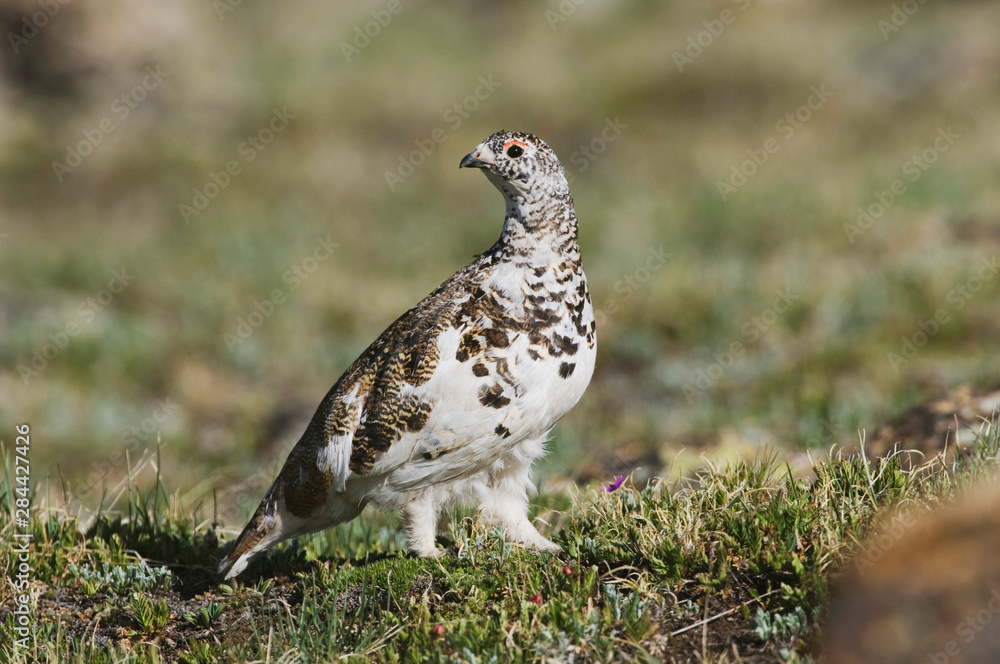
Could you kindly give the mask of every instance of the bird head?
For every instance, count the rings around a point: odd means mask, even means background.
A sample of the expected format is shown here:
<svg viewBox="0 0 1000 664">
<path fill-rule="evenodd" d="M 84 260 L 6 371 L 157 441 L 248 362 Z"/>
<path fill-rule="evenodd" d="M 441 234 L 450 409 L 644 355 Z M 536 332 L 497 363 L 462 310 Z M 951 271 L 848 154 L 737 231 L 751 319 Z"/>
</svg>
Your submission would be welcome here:
<svg viewBox="0 0 1000 664">
<path fill-rule="evenodd" d="M 517 202 L 545 197 L 568 195 L 568 186 L 563 168 L 552 149 L 542 140 L 529 133 L 500 130 L 488 137 L 474 151 L 461 159 L 460 168 L 479 168 L 509 201 Z"/>
</svg>

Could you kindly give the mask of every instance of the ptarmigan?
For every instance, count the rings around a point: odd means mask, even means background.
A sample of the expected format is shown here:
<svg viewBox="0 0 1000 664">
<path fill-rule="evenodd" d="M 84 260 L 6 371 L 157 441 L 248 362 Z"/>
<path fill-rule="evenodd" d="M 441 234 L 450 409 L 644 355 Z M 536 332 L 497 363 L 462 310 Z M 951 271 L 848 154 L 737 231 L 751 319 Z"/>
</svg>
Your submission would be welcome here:
<svg viewBox="0 0 1000 664">
<path fill-rule="evenodd" d="M 596 353 L 596 325 L 577 240 L 577 219 L 563 168 L 547 143 L 528 133 L 499 131 L 489 137 L 460 161 L 460 167 L 479 168 L 506 198 L 506 216 L 499 241 L 396 320 L 352 364 L 329 391 L 252 518 L 219 566 L 226 579 L 240 574 L 255 556 L 283 540 L 352 520 L 368 503 L 402 512 L 411 551 L 421 556 L 439 556 L 435 541 L 438 512 L 451 502 L 479 502 L 481 517 L 502 527 L 508 539 L 543 550 L 558 551 L 560 547 L 542 536 L 527 518 L 532 462 L 544 453 L 544 440 L 554 424 L 578 402 L 592 377 Z"/>
</svg>

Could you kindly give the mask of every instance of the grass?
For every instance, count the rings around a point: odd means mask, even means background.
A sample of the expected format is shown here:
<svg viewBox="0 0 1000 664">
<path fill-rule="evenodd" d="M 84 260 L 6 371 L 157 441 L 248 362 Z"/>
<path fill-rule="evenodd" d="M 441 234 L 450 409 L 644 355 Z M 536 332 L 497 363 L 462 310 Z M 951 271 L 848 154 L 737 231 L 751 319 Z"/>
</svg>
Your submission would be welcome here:
<svg viewBox="0 0 1000 664">
<path fill-rule="evenodd" d="M 251 566 L 238 585 L 217 585 L 212 573 L 221 550 L 209 517 L 158 482 L 149 492 L 130 488 L 123 511 L 103 511 L 88 525 L 40 501 L 33 513 L 32 593 L 38 597 L 29 660 L 41 662 L 233 662 L 406 661 L 459 662 L 546 661 L 811 662 L 820 654 L 820 632 L 830 583 L 867 535 L 899 507 L 931 509 L 977 481 L 997 475 L 1000 435 L 994 423 L 969 451 L 946 464 L 939 458 L 905 471 L 897 458 L 852 458 L 817 464 L 812 479 L 796 478 L 772 457 L 706 469 L 675 483 L 659 481 L 640 491 L 627 482 L 616 490 L 541 496 L 539 509 L 563 555 L 538 554 L 513 546 L 466 514 L 454 514 L 444 557 L 434 560 L 413 558 L 400 550 L 393 519 L 369 512 L 354 522 L 286 544 Z M 5 582 L 0 588 L 2 656 L 12 659 L 15 556 L 6 548 L 0 555 Z M 0 534 L 8 541 L 14 533 L 12 493 L 0 495 Z"/>
</svg>

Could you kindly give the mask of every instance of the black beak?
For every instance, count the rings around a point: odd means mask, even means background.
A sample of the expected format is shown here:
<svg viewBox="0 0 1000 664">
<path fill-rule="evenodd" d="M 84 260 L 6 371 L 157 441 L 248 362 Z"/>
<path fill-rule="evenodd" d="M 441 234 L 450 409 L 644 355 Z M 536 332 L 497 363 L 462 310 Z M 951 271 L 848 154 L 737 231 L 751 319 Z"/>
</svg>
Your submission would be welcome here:
<svg viewBox="0 0 1000 664">
<path fill-rule="evenodd" d="M 459 167 L 462 168 L 483 168 L 489 166 L 486 162 L 474 157 L 474 153 L 470 153 L 462 158 Z"/>
</svg>

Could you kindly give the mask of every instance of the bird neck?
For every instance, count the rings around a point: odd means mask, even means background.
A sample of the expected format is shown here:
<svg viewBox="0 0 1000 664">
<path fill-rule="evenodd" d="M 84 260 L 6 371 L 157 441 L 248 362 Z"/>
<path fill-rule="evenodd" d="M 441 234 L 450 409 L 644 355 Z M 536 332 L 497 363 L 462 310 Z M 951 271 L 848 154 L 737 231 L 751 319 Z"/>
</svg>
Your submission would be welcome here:
<svg viewBox="0 0 1000 664">
<path fill-rule="evenodd" d="M 506 215 L 501 236 L 494 248 L 503 257 L 538 257 L 547 260 L 552 254 L 579 261 L 579 249 L 577 240 L 578 224 L 571 195 L 567 189 L 554 195 L 550 191 L 546 195 L 531 199 L 524 197 L 506 197 Z"/>
</svg>

